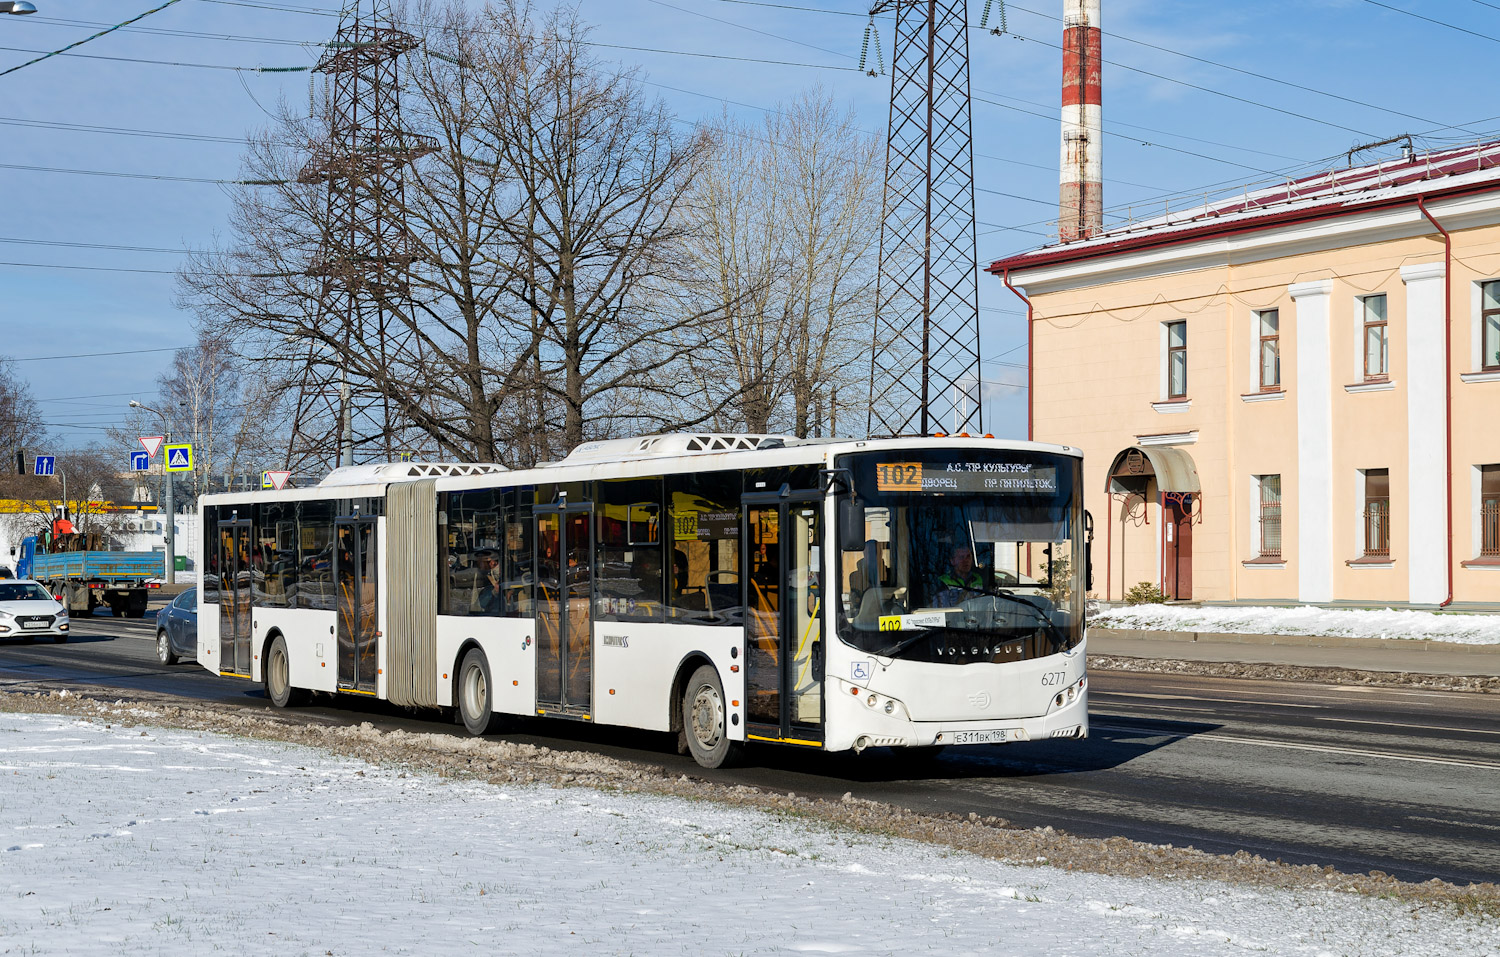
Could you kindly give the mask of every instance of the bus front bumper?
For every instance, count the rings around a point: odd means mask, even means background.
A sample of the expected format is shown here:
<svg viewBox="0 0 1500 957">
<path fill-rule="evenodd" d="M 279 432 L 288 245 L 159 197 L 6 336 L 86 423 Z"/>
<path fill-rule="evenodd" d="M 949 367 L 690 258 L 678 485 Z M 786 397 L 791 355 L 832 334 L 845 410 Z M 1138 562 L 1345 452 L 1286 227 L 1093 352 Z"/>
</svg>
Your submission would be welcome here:
<svg viewBox="0 0 1500 957">
<path fill-rule="evenodd" d="M 859 752 L 869 747 L 915 747 L 1012 743 L 1056 739 L 1084 739 L 1089 735 L 1086 682 L 1069 697 L 1065 692 L 1061 706 L 1049 700 L 1047 714 L 1031 717 L 986 719 L 982 720 L 917 722 L 906 718 L 900 708 L 887 715 L 882 708 L 864 709 L 857 723 L 858 731 L 847 735 L 830 735 L 824 746 L 830 751 L 851 749 Z"/>
</svg>

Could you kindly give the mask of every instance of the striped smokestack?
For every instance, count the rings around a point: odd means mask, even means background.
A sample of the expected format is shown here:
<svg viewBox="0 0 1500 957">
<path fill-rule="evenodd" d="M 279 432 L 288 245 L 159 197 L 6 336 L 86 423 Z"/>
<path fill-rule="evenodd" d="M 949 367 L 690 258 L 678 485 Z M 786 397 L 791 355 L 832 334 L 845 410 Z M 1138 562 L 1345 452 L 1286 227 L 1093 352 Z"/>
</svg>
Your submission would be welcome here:
<svg viewBox="0 0 1500 957">
<path fill-rule="evenodd" d="M 1091 237 L 1098 233 L 1102 225 L 1102 123 L 1100 13 L 1100 0 L 1064 0 L 1064 16 L 1059 237 L 1064 242 Z"/>
</svg>

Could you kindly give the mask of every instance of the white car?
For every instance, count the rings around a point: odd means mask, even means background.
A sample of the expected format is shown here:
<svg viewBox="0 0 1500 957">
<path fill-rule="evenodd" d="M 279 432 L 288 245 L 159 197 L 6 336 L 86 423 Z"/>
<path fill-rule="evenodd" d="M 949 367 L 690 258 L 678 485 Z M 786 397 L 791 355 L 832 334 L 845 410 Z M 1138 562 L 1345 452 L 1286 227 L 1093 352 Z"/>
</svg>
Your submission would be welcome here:
<svg viewBox="0 0 1500 957">
<path fill-rule="evenodd" d="M 55 598 L 43 584 L 29 580 L 0 580 L 0 640 L 16 638 L 29 642 L 38 637 L 50 637 L 56 642 L 68 641 L 70 620 L 66 606 Z"/>
</svg>

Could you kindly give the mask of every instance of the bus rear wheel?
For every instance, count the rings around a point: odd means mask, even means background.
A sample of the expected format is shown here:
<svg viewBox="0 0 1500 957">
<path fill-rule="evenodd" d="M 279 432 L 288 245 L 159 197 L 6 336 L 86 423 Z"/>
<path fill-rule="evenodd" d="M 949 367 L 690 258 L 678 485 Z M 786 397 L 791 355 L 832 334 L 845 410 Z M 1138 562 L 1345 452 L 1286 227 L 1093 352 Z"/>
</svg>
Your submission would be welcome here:
<svg viewBox="0 0 1500 957">
<path fill-rule="evenodd" d="M 685 688 L 682 703 L 682 723 L 689 750 L 696 762 L 706 769 L 713 769 L 734 763 L 739 757 L 743 747 L 742 742 L 730 742 L 727 731 L 727 712 L 721 683 L 715 668 L 710 665 L 702 665 L 694 671 Z"/>
<path fill-rule="evenodd" d="M 492 684 L 487 659 L 482 650 L 473 647 L 463 658 L 458 674 L 457 695 L 458 710 L 466 730 L 472 735 L 479 736 L 495 733 L 499 730 L 500 721 L 493 711 L 491 690 Z"/>
<path fill-rule="evenodd" d="M 290 671 L 289 658 L 283 637 L 278 635 L 271 644 L 264 666 L 264 681 L 267 694 L 275 708 L 296 707 L 306 702 L 307 694 L 306 690 L 293 688 L 290 683 Z"/>
</svg>

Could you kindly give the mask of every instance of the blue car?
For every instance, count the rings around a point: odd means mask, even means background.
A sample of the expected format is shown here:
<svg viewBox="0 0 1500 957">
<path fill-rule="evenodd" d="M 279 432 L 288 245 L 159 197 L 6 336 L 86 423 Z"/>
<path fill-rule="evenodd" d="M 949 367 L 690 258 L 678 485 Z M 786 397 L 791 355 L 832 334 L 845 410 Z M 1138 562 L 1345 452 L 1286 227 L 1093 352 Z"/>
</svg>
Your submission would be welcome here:
<svg viewBox="0 0 1500 957">
<path fill-rule="evenodd" d="M 157 659 L 164 665 L 174 665 L 183 657 L 196 657 L 197 599 L 198 588 L 194 587 L 182 593 L 157 613 L 156 632 Z"/>
</svg>

